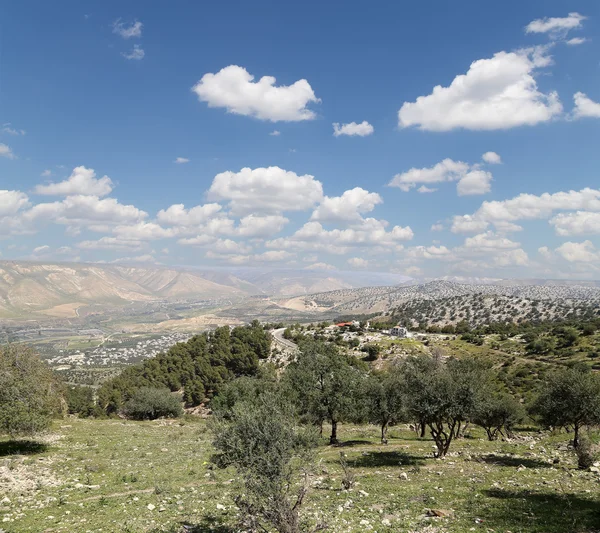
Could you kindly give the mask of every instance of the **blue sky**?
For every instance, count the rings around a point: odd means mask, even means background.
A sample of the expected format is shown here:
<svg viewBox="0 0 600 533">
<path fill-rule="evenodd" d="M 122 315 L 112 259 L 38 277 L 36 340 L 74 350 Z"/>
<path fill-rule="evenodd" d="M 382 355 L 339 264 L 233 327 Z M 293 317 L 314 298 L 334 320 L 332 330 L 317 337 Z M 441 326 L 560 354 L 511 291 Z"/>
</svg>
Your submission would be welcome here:
<svg viewBox="0 0 600 533">
<path fill-rule="evenodd" d="M 177 3 L 176 9 L 157 2 L 24 2 L 4 3 L 0 10 L 0 248 L 3 259 L 118 261 L 180 265 L 238 265 L 324 269 L 354 269 L 392 271 L 414 276 L 462 275 L 467 276 L 600 278 L 600 186 L 598 144 L 600 124 L 600 5 L 593 1 L 361 3 L 357 2 L 312 2 L 283 6 L 279 2 Z"/>
</svg>

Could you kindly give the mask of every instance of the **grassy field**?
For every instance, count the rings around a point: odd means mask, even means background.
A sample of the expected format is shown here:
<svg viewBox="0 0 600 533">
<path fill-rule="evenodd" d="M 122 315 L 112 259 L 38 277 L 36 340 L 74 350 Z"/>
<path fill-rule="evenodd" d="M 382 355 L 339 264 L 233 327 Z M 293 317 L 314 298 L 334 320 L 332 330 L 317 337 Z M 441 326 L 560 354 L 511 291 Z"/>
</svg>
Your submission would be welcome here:
<svg viewBox="0 0 600 533">
<path fill-rule="evenodd" d="M 325 522 L 331 532 L 453 532 L 556 533 L 600 531 L 600 474 L 576 470 L 574 454 L 567 447 L 569 435 L 522 430 L 512 442 L 487 442 L 478 430 L 455 442 L 446 460 L 432 459 L 432 440 L 420 439 L 407 429 L 391 428 L 388 446 L 378 444 L 376 427 L 341 426 L 340 437 L 346 442 L 340 447 L 319 446 L 316 472 L 305 513 L 314 522 Z M 0 529 L 4 532 L 235 532 L 236 508 L 232 499 L 236 482 L 234 471 L 212 469 L 210 439 L 206 421 L 190 417 L 176 421 L 135 422 L 116 420 L 66 420 L 58 422 L 44 444 L 0 442 Z M 350 492 L 341 489 L 340 451 L 344 452 L 358 483 Z M 434 511 L 445 516 L 433 518 Z"/>
</svg>

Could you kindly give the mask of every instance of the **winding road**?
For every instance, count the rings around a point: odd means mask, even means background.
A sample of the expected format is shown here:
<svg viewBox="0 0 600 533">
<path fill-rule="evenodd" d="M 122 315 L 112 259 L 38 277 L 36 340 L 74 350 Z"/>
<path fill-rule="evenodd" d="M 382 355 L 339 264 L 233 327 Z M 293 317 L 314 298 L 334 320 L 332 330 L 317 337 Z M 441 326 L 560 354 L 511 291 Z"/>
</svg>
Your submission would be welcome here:
<svg viewBox="0 0 600 533">
<path fill-rule="evenodd" d="M 297 350 L 298 348 L 296 344 L 291 341 L 284 338 L 283 334 L 286 328 L 280 328 L 272 331 L 272 335 L 274 340 L 278 343 L 287 348 L 293 350 Z"/>
</svg>

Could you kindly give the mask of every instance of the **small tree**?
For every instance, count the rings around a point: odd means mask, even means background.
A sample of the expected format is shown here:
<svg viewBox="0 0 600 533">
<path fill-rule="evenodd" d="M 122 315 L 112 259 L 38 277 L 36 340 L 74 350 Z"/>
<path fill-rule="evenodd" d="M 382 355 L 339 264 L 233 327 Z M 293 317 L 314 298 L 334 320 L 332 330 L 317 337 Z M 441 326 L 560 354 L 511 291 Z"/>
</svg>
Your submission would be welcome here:
<svg viewBox="0 0 600 533">
<path fill-rule="evenodd" d="M 451 361 L 447 364 L 427 358 L 418 358 L 407 361 L 404 371 L 406 378 L 406 402 L 408 411 L 412 418 L 418 420 L 429 428 L 437 449 L 436 457 L 442 457 L 446 455 L 453 439 L 460 434 L 461 425 L 470 420 L 480 400 L 484 396 L 487 383 L 487 373 L 483 367 L 471 359 Z"/>
<path fill-rule="evenodd" d="M 285 374 L 285 384 L 301 413 L 306 416 L 314 423 L 322 427 L 323 420 L 331 423 L 330 444 L 338 444 L 337 432 L 338 424 L 343 421 L 356 419 L 358 407 L 360 403 L 359 395 L 361 388 L 360 384 L 362 376 L 358 368 L 352 365 L 350 357 L 339 353 L 336 347 L 332 344 L 315 341 L 307 341 L 302 344 L 302 349 L 295 362 L 289 365 Z"/>
<path fill-rule="evenodd" d="M 496 440 L 500 434 L 508 438 L 512 434 L 512 430 L 516 424 L 522 422 L 525 414 L 524 409 L 518 400 L 508 394 L 502 393 L 497 393 L 484 397 L 476 408 L 472 418 L 472 422 L 484 428 L 490 441 Z"/>
<path fill-rule="evenodd" d="M 0 433 L 6 433 L 12 438 L 19 436 L 33 435 L 47 429 L 50 425 L 53 414 L 57 413 L 60 409 L 61 400 L 60 387 L 51 370 L 31 349 L 20 345 L 10 345 L 0 348 Z"/>
<path fill-rule="evenodd" d="M 247 529 L 268 531 L 267 524 L 280 533 L 299 533 L 303 525 L 300 513 L 308 488 L 308 475 L 313 462 L 312 450 L 316 445 L 316 435 L 299 427 L 293 415 L 293 409 L 282 401 L 280 396 L 265 394 L 253 405 L 235 404 L 229 414 L 228 419 L 216 417 L 213 423 L 214 443 L 217 453 L 212 460 L 220 467 L 232 466 L 237 470 L 242 486 L 236 502 L 242 511 Z"/>
<path fill-rule="evenodd" d="M 366 381 L 365 386 L 364 400 L 368 419 L 371 423 L 379 425 L 381 429 L 381 443 L 386 445 L 387 441 L 386 435 L 389 425 L 406 419 L 406 413 L 404 403 L 404 385 L 401 374 L 396 368 L 392 370 L 384 373 L 371 375 Z"/>
<path fill-rule="evenodd" d="M 579 434 L 581 427 L 600 424 L 600 376 L 589 371 L 585 371 L 580 368 L 560 369 L 551 375 L 532 405 L 532 413 L 538 416 L 542 424 L 549 427 L 572 427 L 574 432 L 573 444 L 576 449 L 579 444 Z"/>
<path fill-rule="evenodd" d="M 124 405 L 123 412 L 127 417 L 138 420 L 153 420 L 162 417 L 170 417 L 174 418 L 183 415 L 183 410 L 180 401 L 167 389 L 144 387 L 134 392 L 133 397 Z"/>
</svg>

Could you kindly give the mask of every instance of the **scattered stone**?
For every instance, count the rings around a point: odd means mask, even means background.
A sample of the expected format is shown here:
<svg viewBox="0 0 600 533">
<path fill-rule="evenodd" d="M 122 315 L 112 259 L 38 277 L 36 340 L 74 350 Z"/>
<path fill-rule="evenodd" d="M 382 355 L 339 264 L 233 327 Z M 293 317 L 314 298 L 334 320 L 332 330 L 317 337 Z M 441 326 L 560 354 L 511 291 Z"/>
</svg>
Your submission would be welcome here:
<svg viewBox="0 0 600 533">
<path fill-rule="evenodd" d="M 453 518 L 454 516 L 454 511 L 452 510 L 438 509 L 430 509 L 427 513 L 428 516 L 446 518 Z"/>
<path fill-rule="evenodd" d="M 151 511 L 153 511 L 155 509 L 155 505 L 154 505 L 150 503 L 150 504 L 147 505 L 147 509 Z"/>
</svg>

